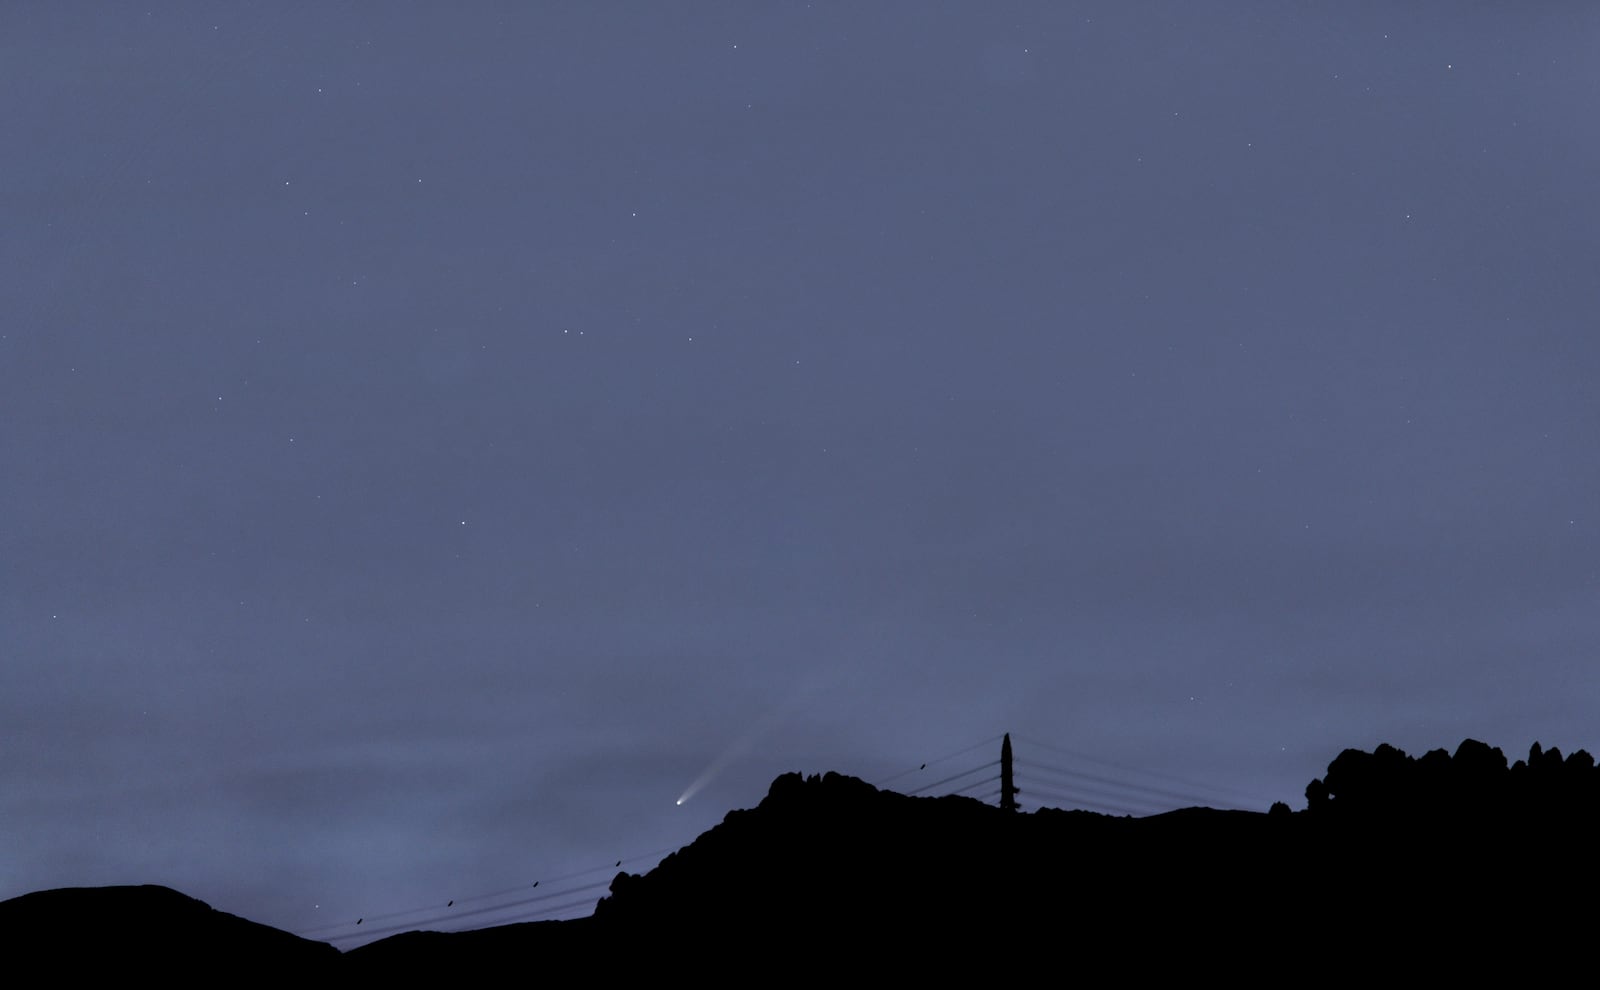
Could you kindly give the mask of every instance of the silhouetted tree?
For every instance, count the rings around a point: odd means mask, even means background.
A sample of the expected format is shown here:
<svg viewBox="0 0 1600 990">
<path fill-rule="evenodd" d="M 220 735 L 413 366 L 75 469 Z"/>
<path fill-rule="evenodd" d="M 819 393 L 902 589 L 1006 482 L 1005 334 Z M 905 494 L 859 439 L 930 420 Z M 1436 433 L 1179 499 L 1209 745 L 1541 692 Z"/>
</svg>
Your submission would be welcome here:
<svg viewBox="0 0 1600 990">
<path fill-rule="evenodd" d="M 1000 807 L 1004 810 L 1013 812 L 1017 810 L 1016 796 L 1017 790 L 1014 784 L 1013 767 L 1013 753 L 1009 733 L 1005 733 L 1001 753 L 1001 784 Z"/>
</svg>

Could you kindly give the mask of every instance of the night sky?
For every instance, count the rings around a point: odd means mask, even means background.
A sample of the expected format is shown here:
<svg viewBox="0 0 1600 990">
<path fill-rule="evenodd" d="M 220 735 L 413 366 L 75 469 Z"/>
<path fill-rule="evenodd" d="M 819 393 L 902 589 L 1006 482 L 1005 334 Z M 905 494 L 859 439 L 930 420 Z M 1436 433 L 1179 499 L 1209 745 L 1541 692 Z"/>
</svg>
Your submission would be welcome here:
<svg viewBox="0 0 1600 990">
<path fill-rule="evenodd" d="M 778 772 L 840 770 L 876 782 L 1011 730 L 1021 760 L 1224 792 L 1242 807 L 1304 806 L 1303 789 L 1341 749 L 1389 742 L 1415 753 L 1477 737 L 1520 757 L 1531 743 L 1599 750 L 1600 654 L 1600 4 L 1545 3 L 868 3 L 4 4 L 0 24 L 0 898 L 66 884 L 165 883 L 238 915 L 297 931 L 433 905 L 659 855 L 761 797 Z"/>
</svg>

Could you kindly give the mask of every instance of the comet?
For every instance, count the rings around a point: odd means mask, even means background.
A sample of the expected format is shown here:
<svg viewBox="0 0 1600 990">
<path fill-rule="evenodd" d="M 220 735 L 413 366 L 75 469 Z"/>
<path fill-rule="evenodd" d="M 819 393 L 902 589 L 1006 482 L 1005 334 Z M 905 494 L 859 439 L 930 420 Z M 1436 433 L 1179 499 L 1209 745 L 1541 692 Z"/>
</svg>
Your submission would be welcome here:
<svg viewBox="0 0 1600 990">
<path fill-rule="evenodd" d="M 695 778 L 676 800 L 676 805 L 681 806 L 707 785 L 730 764 L 749 750 L 766 726 L 761 726 L 737 740 L 715 758 L 699 776 Z"/>
<path fill-rule="evenodd" d="M 694 779 L 676 800 L 675 805 L 681 807 L 735 761 L 749 752 L 760 739 L 783 722 L 790 712 L 817 693 L 814 689 L 797 693 L 785 703 L 770 711 L 758 720 L 751 729 L 741 736 L 715 757 L 701 774 Z"/>
</svg>

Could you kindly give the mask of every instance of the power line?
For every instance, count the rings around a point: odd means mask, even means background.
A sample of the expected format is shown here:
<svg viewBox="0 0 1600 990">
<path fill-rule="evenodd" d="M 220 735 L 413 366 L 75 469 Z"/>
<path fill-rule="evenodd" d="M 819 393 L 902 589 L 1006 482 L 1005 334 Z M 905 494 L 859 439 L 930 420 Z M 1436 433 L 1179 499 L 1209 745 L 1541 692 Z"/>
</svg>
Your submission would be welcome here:
<svg viewBox="0 0 1600 990">
<path fill-rule="evenodd" d="M 1079 752 L 1031 738 L 1018 735 L 1013 738 L 1028 744 L 1079 760 L 1095 764 L 1126 773 L 1142 774 L 1147 776 L 1165 779 L 1182 785 L 1216 793 L 1230 794 L 1237 798 L 1254 802 L 1259 800 L 1258 796 L 1225 786 L 1206 783 L 1159 771 L 1133 768 L 1103 760 Z"/>
<path fill-rule="evenodd" d="M 1024 764 L 1023 769 L 1030 773 L 1037 772 L 1070 780 L 1073 786 L 1089 792 L 1119 799 L 1141 800 L 1162 807 L 1175 803 L 1194 802 L 1205 803 L 1205 799 L 1163 789 L 1070 770 L 1037 764 Z M 1107 788 L 1097 787 L 1093 784 L 1104 784 Z M 1090 784 L 1079 783 L 1090 780 Z M 1118 791 L 1134 793 L 1127 794 Z"/>
<path fill-rule="evenodd" d="M 989 776 L 980 779 L 963 787 L 950 792 L 949 795 L 963 795 L 972 790 L 993 784 L 1000 778 L 993 776 Z"/>
<path fill-rule="evenodd" d="M 904 777 L 924 770 L 930 766 L 935 766 L 946 761 L 1000 741 L 1002 736 L 998 735 L 928 761 L 919 766 L 902 771 L 891 776 L 875 782 L 874 786 L 881 788 L 887 784 Z"/>
<path fill-rule="evenodd" d="M 1000 761 L 998 759 L 991 762 L 945 778 L 918 788 L 903 792 L 908 796 L 914 796 L 934 788 L 938 787 L 974 773 L 989 769 L 999 765 Z"/>
<path fill-rule="evenodd" d="M 1153 810 L 1167 810 L 1171 803 L 1143 794 L 1122 792 L 1112 788 L 1098 787 L 1073 781 L 1065 781 L 1048 775 L 1037 775 L 1034 771 L 1038 768 L 1030 768 L 1022 775 L 1032 789 L 1044 788 L 1059 793 L 1078 795 L 1090 795 L 1119 802 L 1143 805 Z"/>
<path fill-rule="evenodd" d="M 1152 813 L 1151 809 L 1140 809 L 1132 808 L 1078 795 L 1070 795 L 1035 786 L 1019 790 L 1025 803 L 1033 804 L 1041 808 L 1050 808 L 1058 810 L 1078 808 L 1120 814 L 1144 816 Z M 1055 800 L 1059 804 L 1051 805 L 1036 799 L 1040 797 Z"/>
<path fill-rule="evenodd" d="M 416 929 L 420 927 L 434 924 L 440 921 L 453 920 L 483 915 L 567 896 L 583 891 L 607 887 L 611 881 L 604 880 L 505 903 L 456 912 L 443 913 L 427 918 L 422 918 L 402 924 L 371 930 L 352 931 L 345 934 L 329 937 L 327 941 L 336 941 L 358 937 L 369 937 Z"/>
<path fill-rule="evenodd" d="M 572 920 L 570 919 L 555 919 L 555 915 L 577 908 L 587 908 L 592 913 L 598 898 L 586 897 L 581 899 L 547 907 L 534 912 L 515 915 L 496 920 L 495 924 L 515 924 L 538 920 Z M 462 928 L 439 929 L 445 932 L 456 932 L 476 929 Z M 576 917 L 584 917 L 587 915 L 579 915 Z"/>
<path fill-rule="evenodd" d="M 295 932 L 302 937 L 319 937 L 330 941 L 393 931 L 408 930 L 417 926 L 448 918 L 464 917 L 516 906 L 611 883 L 609 878 L 596 884 L 558 890 L 552 889 L 556 885 L 606 870 L 616 869 L 626 864 L 653 858 L 657 859 L 675 850 L 669 847 L 578 871 L 536 880 L 531 883 L 461 898 L 447 899 L 446 909 L 458 904 L 467 905 L 528 892 L 544 885 L 547 892 L 535 897 L 468 911 L 448 911 L 414 919 L 386 929 L 358 928 L 365 922 L 377 922 L 422 915 L 441 911 L 436 902 L 425 906 L 373 915 Z M 328 933 L 347 930 L 343 935 L 328 935 Z"/>
</svg>

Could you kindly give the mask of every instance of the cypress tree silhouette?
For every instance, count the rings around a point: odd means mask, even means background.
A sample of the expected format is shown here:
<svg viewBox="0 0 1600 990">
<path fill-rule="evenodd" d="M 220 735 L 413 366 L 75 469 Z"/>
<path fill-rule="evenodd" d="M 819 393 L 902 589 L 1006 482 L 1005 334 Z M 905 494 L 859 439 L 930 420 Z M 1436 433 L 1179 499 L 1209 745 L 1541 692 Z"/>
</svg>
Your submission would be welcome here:
<svg viewBox="0 0 1600 990">
<path fill-rule="evenodd" d="M 1017 789 L 1014 784 L 1012 748 L 1009 733 L 1005 733 L 1003 740 L 1001 755 L 1001 787 L 1000 806 L 1002 810 L 1013 811 L 1018 810 L 1016 800 Z"/>
</svg>

